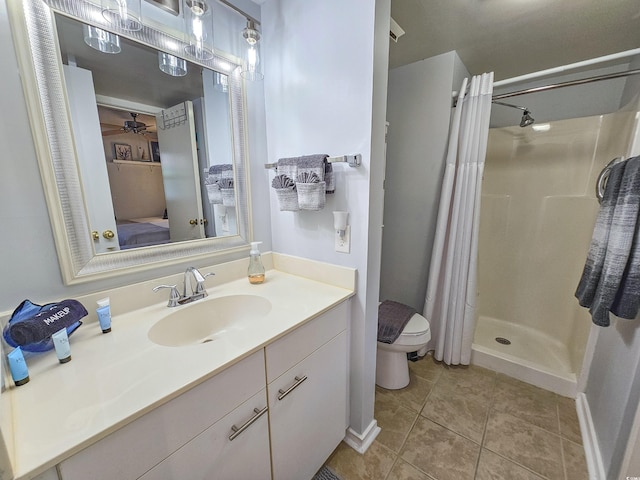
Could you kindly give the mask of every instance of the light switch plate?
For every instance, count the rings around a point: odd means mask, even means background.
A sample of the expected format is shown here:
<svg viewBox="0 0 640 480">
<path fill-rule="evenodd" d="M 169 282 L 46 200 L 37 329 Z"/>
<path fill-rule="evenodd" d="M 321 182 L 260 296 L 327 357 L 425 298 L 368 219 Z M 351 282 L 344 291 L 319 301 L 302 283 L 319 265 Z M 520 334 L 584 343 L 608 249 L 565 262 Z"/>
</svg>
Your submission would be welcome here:
<svg viewBox="0 0 640 480">
<path fill-rule="evenodd" d="M 335 237 L 335 251 L 342 253 L 350 253 L 350 225 L 347 225 L 344 236 L 341 238 L 337 231 L 334 233 Z"/>
</svg>

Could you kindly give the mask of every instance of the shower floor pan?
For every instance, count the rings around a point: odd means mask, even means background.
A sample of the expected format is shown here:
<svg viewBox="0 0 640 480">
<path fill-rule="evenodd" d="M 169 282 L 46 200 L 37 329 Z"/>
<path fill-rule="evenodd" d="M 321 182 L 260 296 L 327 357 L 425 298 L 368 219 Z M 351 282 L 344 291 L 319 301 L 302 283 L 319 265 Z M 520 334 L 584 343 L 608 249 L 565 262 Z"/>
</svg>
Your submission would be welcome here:
<svg viewBox="0 0 640 480">
<path fill-rule="evenodd" d="M 472 349 L 471 364 L 484 367 L 565 396 L 574 398 L 577 392 L 576 375 L 572 370 L 569 351 L 566 346 L 551 337 L 527 327 L 488 317 L 481 316 L 477 322 Z"/>
</svg>

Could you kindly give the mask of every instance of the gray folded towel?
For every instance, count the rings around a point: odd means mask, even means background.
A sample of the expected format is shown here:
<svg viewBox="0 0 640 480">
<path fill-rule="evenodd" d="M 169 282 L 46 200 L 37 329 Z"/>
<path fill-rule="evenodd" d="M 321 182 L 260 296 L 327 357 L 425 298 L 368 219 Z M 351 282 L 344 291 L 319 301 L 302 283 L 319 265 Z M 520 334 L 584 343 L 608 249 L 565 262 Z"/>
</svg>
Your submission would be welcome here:
<svg viewBox="0 0 640 480">
<path fill-rule="evenodd" d="M 601 326 L 610 326 L 609 312 L 626 319 L 635 319 L 640 309 L 640 157 L 635 157 L 611 167 L 603 199 L 596 221 L 591 243 L 581 278 L 575 294 L 581 306 L 589 308 L 594 324 Z"/>
<path fill-rule="evenodd" d="M 70 326 L 88 314 L 84 306 L 76 300 L 69 299 L 51 305 L 44 308 L 36 314 L 31 317 L 8 325 L 8 333 L 10 337 L 17 345 L 21 346 L 42 341 L 50 337 L 54 333 L 62 329 Z"/>
<path fill-rule="evenodd" d="M 209 184 L 213 184 L 218 182 L 224 178 L 233 178 L 233 165 L 229 164 L 219 164 L 210 166 L 209 171 L 209 175 L 207 180 Z"/>
<path fill-rule="evenodd" d="M 292 157 L 290 158 L 282 158 L 278 160 L 277 165 L 277 171 L 278 175 L 284 175 L 295 181 L 297 177 L 298 171 L 298 157 Z"/>
<path fill-rule="evenodd" d="M 325 160 L 324 169 L 324 179 L 326 183 L 326 193 L 331 194 L 335 193 L 335 180 L 332 167 L 332 164 Z"/>
<path fill-rule="evenodd" d="M 320 182 L 325 181 L 325 185 L 326 193 L 335 193 L 335 185 L 332 166 L 327 160 L 328 154 L 314 154 L 298 157 L 282 158 L 277 161 L 277 170 L 278 174 L 285 175 L 297 181 L 299 175 L 304 173 L 308 174 L 315 173 L 318 177 Z"/>
<path fill-rule="evenodd" d="M 320 181 L 324 181 L 325 171 L 325 165 L 328 155 L 324 154 L 313 154 L 315 155 L 310 155 L 299 157 L 297 162 L 298 170 L 298 175 L 306 173 L 308 174 L 315 173 L 318 177 Z"/>
<path fill-rule="evenodd" d="M 219 165 L 214 165 L 210 166 L 209 170 L 209 174 L 220 174 L 223 172 L 233 171 L 233 166 L 230 164 L 217 164 Z"/>
<path fill-rule="evenodd" d="M 378 318 L 378 331 L 377 338 L 379 342 L 391 344 L 399 337 L 406 325 L 416 312 L 414 308 L 395 301 L 386 300 L 379 305 Z"/>
</svg>

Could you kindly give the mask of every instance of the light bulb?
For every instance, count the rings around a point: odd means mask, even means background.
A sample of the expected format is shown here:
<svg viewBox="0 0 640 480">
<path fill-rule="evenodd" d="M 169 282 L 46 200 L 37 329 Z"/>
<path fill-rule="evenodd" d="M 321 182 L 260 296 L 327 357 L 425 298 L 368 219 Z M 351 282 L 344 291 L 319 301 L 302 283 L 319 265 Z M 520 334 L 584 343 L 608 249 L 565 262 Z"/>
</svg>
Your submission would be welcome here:
<svg viewBox="0 0 640 480">
<path fill-rule="evenodd" d="M 141 0 L 102 0 L 102 16 L 112 25 L 123 30 L 130 31 L 136 31 L 142 29 L 141 10 Z"/>
<path fill-rule="evenodd" d="M 96 27 L 83 24 L 84 40 L 87 45 L 103 53 L 116 54 L 121 51 L 119 36 Z"/>
</svg>

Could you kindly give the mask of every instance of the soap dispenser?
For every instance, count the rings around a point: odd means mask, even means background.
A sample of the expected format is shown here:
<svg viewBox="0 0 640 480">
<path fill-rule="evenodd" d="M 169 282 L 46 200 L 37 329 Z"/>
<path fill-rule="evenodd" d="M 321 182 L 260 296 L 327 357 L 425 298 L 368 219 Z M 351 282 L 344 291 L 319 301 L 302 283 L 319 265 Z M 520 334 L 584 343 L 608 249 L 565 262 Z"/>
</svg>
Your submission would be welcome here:
<svg viewBox="0 0 640 480">
<path fill-rule="evenodd" d="M 258 249 L 258 245 L 263 242 L 251 242 L 250 258 L 249 262 L 248 273 L 248 279 L 251 284 L 260 284 L 264 282 L 265 278 L 265 269 L 262 263 L 260 253 Z"/>
</svg>

